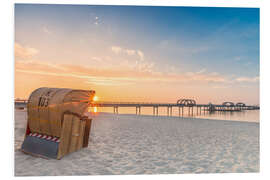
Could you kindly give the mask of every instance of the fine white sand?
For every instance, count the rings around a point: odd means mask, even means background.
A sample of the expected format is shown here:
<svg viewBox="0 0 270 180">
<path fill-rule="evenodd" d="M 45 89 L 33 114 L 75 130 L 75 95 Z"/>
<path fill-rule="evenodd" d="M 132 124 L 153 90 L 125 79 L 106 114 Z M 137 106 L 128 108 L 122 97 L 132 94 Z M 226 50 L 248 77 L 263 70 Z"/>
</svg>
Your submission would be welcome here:
<svg viewBox="0 0 270 180">
<path fill-rule="evenodd" d="M 170 117 L 162 117 L 127 115 L 117 115 L 102 113 L 94 117 L 90 137 L 89 147 L 73 153 L 66 156 L 60 160 L 49 160 L 30 156 L 19 151 L 21 145 L 24 137 L 27 116 L 26 111 L 19 110 L 15 110 L 15 176 L 36 176 L 59 175 L 86 175 L 139 174 L 210 173 L 251 172 L 259 172 L 259 123 L 228 121 Z"/>
</svg>

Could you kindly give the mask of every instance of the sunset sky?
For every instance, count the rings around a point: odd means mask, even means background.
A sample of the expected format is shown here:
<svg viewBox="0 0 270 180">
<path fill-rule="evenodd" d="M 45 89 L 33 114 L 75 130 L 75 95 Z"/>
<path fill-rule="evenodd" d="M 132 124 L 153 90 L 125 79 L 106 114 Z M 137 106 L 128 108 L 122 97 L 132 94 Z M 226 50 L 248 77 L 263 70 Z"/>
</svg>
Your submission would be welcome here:
<svg viewBox="0 0 270 180">
<path fill-rule="evenodd" d="M 41 87 L 59 87 L 95 90 L 100 101 L 173 102 L 180 98 L 193 98 L 199 103 L 222 103 L 223 101 L 244 102 L 248 104 L 259 104 L 259 8 L 208 8 L 174 7 L 107 6 L 67 5 L 45 5 L 15 4 L 15 98 L 27 98 L 34 89 Z"/>
</svg>

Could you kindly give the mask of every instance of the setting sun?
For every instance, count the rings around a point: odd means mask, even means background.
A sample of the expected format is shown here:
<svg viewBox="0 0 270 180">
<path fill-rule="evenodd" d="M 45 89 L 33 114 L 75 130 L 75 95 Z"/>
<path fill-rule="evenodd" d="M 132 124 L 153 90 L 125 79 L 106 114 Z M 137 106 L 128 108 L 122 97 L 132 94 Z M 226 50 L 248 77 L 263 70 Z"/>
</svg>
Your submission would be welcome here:
<svg viewBox="0 0 270 180">
<path fill-rule="evenodd" d="M 94 96 L 93 101 L 98 101 L 98 96 Z"/>
</svg>

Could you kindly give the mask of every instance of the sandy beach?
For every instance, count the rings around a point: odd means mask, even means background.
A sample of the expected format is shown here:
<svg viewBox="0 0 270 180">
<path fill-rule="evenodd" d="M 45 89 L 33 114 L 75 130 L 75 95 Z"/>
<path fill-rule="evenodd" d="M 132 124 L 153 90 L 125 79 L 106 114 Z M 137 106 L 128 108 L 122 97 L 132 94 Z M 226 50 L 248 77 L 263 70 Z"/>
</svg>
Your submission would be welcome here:
<svg viewBox="0 0 270 180">
<path fill-rule="evenodd" d="M 120 175 L 135 174 L 171 174 L 194 173 L 214 173 L 259 172 L 259 123 L 215 120 L 199 119 L 172 117 L 162 117 L 127 115 L 115 115 L 107 113 L 103 113 L 93 116 L 93 120 L 90 138 L 89 147 L 68 155 L 59 160 L 37 158 L 23 153 L 19 150 L 23 141 L 25 130 L 27 115 L 26 110 L 15 110 L 15 176 L 38 176 L 61 175 L 112 175 L 116 174 Z"/>
</svg>

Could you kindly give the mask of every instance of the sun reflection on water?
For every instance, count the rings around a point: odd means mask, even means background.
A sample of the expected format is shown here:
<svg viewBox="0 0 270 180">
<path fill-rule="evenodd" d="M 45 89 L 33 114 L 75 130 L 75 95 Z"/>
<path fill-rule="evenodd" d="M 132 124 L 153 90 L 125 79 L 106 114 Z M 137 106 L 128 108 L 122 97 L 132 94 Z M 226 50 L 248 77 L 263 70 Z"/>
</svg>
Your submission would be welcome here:
<svg viewBox="0 0 270 180">
<path fill-rule="evenodd" d="M 96 107 L 90 107 L 92 106 L 88 107 L 87 112 L 92 113 L 98 113 L 98 108 Z"/>
</svg>

